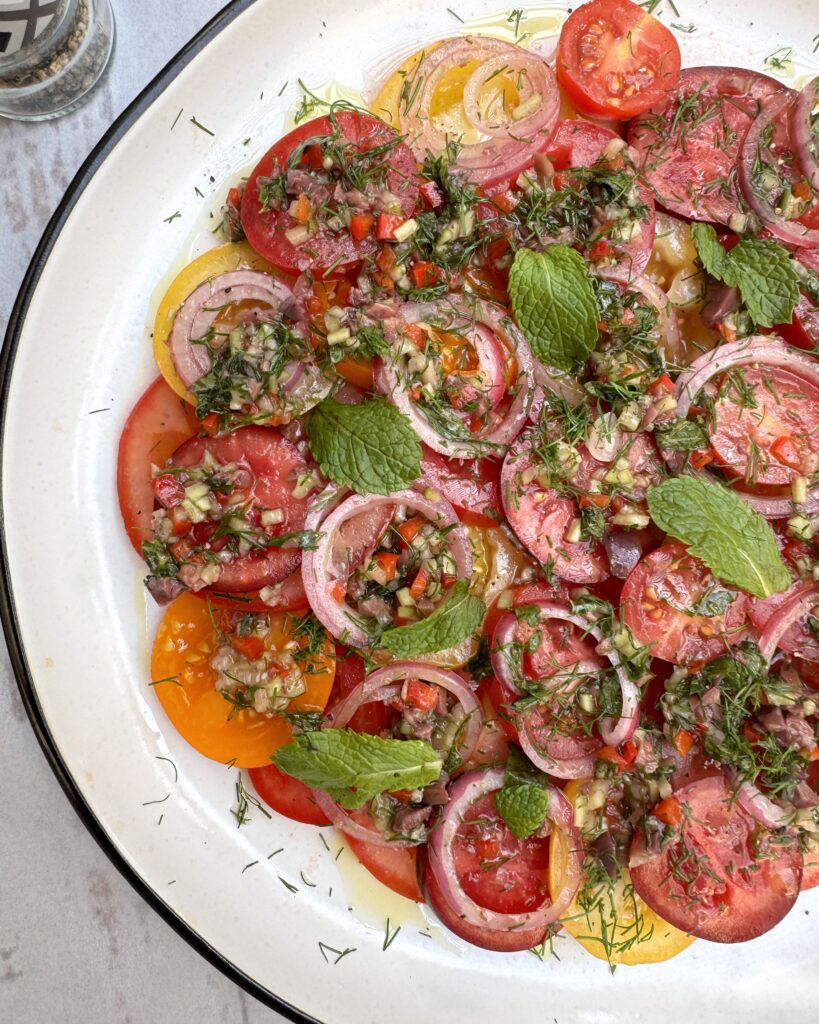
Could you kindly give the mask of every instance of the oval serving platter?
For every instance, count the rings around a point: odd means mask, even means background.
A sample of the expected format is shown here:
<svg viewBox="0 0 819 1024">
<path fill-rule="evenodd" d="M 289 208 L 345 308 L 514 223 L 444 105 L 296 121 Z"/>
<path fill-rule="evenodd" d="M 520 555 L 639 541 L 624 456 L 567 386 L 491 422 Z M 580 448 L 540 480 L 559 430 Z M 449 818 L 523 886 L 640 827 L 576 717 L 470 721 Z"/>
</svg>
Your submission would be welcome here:
<svg viewBox="0 0 819 1024">
<path fill-rule="evenodd" d="M 668 964 L 610 970 L 561 935 L 544 954 L 495 955 L 461 943 L 412 904 L 371 883 L 339 836 L 250 809 L 250 824 L 236 828 L 236 771 L 200 758 L 173 730 L 149 686 L 148 655 L 158 616 L 143 594 L 141 565 L 121 529 L 115 486 L 116 442 L 130 406 L 155 374 L 148 335 L 157 293 L 171 270 L 207 246 L 226 185 L 278 136 L 301 95 L 298 79 L 322 91 L 332 80 L 366 95 L 385 72 L 426 41 L 472 30 L 513 36 L 508 9 L 491 0 L 454 0 L 451 10 L 436 0 L 311 0 L 297 7 L 274 0 L 233 2 L 186 47 L 113 126 L 79 173 L 43 238 L 12 314 L 2 358 L 3 623 L 26 708 L 59 781 L 105 852 L 159 913 L 215 965 L 290 1019 L 347 1023 L 476 1020 L 499 1011 L 517 1021 L 630 1022 L 655 1020 L 660 1001 L 664 1020 L 740 1021 L 775 1010 L 790 1021 L 815 1020 L 813 981 L 819 966 L 810 917 L 819 910 L 819 890 L 807 893 L 779 927 L 755 942 L 729 948 L 698 941 Z M 738 64 L 772 72 L 765 59 L 783 47 L 773 70 L 791 85 L 818 71 L 819 18 L 814 0 L 790 0 L 777 6 L 755 0 L 659 0 L 654 11 L 679 34 L 684 64 Z M 523 5 L 522 30 L 533 30 L 538 50 L 549 55 L 567 7 L 562 3 Z"/>
</svg>

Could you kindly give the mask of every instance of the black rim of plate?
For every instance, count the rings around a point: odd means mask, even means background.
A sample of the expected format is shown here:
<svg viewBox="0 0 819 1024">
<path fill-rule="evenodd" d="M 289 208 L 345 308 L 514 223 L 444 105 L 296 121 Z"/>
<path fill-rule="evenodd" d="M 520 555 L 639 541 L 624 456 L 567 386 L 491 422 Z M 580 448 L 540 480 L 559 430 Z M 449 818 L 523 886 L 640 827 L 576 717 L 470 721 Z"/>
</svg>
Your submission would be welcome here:
<svg viewBox="0 0 819 1024">
<path fill-rule="evenodd" d="M 124 859 L 89 807 L 79 786 L 63 760 L 37 697 L 16 613 L 10 577 L 5 528 L 3 481 L 0 474 L 0 618 L 8 647 L 12 666 L 26 711 L 39 743 L 61 787 L 86 827 L 106 856 L 143 899 L 185 940 L 210 963 L 256 998 L 297 1024 L 317 1024 L 316 1019 L 283 1000 L 256 982 L 223 956 L 176 914 Z M 74 177 L 47 226 L 28 267 L 11 313 L 0 359 L 0 454 L 5 440 L 6 417 L 11 378 L 25 317 L 45 264 L 75 203 L 113 147 L 193 58 L 255 0 L 230 0 L 165 66 L 125 109 L 101 138 Z"/>
</svg>

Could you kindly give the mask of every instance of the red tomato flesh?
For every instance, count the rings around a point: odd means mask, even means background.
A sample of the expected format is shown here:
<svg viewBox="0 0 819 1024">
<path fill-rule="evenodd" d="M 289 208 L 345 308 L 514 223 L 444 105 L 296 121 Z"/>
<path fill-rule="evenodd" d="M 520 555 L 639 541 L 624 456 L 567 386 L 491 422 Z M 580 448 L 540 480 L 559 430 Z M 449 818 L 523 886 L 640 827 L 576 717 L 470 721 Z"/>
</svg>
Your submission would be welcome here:
<svg viewBox="0 0 819 1024">
<path fill-rule="evenodd" d="M 117 487 L 120 509 L 128 538 L 139 553 L 142 542 L 152 537 L 151 520 L 155 499 L 151 470 L 152 465 L 162 465 L 184 441 L 196 434 L 199 424 L 190 405 L 182 400 L 162 378 L 158 378 L 144 392 L 129 415 L 120 437 L 117 466 Z"/>
<path fill-rule="evenodd" d="M 281 509 L 284 517 L 280 532 L 297 532 L 303 528 L 309 498 L 297 499 L 292 494 L 298 476 L 308 470 L 308 465 L 296 447 L 275 429 L 262 427 L 245 427 L 226 435 L 214 438 L 194 438 L 184 443 L 174 454 L 169 464 L 174 466 L 193 467 L 201 464 L 206 450 L 210 452 L 219 464 L 236 463 L 248 469 L 252 483 L 245 491 L 255 504 L 270 509 Z M 215 590 L 230 593 L 250 591 L 281 582 L 300 567 L 301 550 L 275 548 L 255 550 L 224 563 Z"/>
<path fill-rule="evenodd" d="M 684 812 L 680 835 L 665 846 L 662 852 L 638 864 L 647 855 L 644 833 L 639 829 L 632 839 L 630 876 L 637 892 L 648 905 L 665 920 L 684 931 L 715 942 L 742 942 L 756 937 L 773 928 L 790 910 L 798 896 L 803 869 L 802 858 L 795 835 L 760 835 L 760 826 L 738 806 L 722 777 L 704 778 L 676 790 L 674 795 Z"/>
<path fill-rule="evenodd" d="M 263 209 L 259 193 L 261 180 L 287 171 L 291 156 L 310 139 L 333 136 L 335 129 L 329 117 L 320 117 L 300 125 L 274 144 L 261 159 L 249 177 L 242 199 L 242 225 L 248 240 L 256 251 L 284 273 L 296 275 L 304 271 L 342 273 L 368 256 L 375 256 L 379 246 L 370 232 L 356 231 L 363 236 L 357 239 L 346 230 L 336 233 L 322 229 L 299 246 L 293 245 L 284 233 L 298 223 L 287 210 Z M 398 143 L 389 154 L 390 167 L 383 186 L 398 198 L 401 208 L 400 222 L 412 216 L 418 197 L 417 163 L 405 143 Z M 333 116 L 343 138 L 362 154 L 394 140 L 395 132 L 381 120 L 366 114 L 341 110 Z M 308 165 L 317 171 L 322 165 L 321 144 L 313 142 L 307 154 Z"/>
<path fill-rule="evenodd" d="M 749 596 L 721 584 L 700 560 L 687 554 L 685 547 L 676 541 L 668 541 L 640 561 L 626 580 L 622 592 L 622 609 L 624 621 L 640 645 L 649 645 L 653 656 L 679 665 L 696 661 L 707 662 L 726 652 L 726 647 L 739 642 L 746 634 L 746 616 L 750 601 Z M 733 598 L 722 613 L 711 615 L 693 613 L 691 609 L 701 599 L 717 600 L 724 590 Z"/>
<path fill-rule="evenodd" d="M 636 119 L 629 129 L 629 141 L 641 154 L 644 173 L 659 202 L 668 210 L 687 218 L 728 224 L 744 205 L 737 190 L 736 168 L 742 143 L 752 121 L 758 114 L 765 99 L 782 93 L 785 86 L 771 78 L 745 69 L 725 67 L 695 67 L 685 69 L 680 75 L 678 84 L 664 102 L 661 98 L 644 117 Z"/>
<path fill-rule="evenodd" d="M 587 114 L 626 120 L 658 103 L 676 83 L 681 64 L 680 49 L 673 35 L 657 18 L 629 0 L 592 0 L 574 10 L 563 26 L 558 45 L 556 68 L 559 83 L 577 109 Z"/>
<path fill-rule="evenodd" d="M 304 783 L 293 777 L 280 772 L 275 765 L 271 764 L 263 767 L 249 769 L 250 780 L 259 798 L 275 811 L 293 820 L 319 826 L 331 824 L 316 803 L 311 790 Z"/>
</svg>

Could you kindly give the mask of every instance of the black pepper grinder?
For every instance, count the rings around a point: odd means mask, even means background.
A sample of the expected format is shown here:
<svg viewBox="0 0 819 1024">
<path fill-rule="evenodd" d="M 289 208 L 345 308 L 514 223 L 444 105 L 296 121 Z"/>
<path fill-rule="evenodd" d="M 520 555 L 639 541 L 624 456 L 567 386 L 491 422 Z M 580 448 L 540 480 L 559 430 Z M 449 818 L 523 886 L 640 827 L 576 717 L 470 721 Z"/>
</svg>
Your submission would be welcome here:
<svg viewBox="0 0 819 1024">
<path fill-rule="evenodd" d="M 100 79 L 110 59 L 114 41 L 114 20 L 109 0 L 0 0 L 0 115 L 19 120 L 46 120 L 70 113 L 84 102 Z"/>
</svg>

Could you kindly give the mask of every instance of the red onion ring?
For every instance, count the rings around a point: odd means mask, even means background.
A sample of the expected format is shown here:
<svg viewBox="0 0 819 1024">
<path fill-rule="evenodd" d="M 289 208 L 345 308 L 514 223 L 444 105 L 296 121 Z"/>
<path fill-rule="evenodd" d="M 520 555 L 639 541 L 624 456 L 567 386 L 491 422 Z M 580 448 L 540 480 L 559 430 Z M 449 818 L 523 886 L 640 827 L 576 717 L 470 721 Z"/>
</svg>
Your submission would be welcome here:
<svg viewBox="0 0 819 1024">
<path fill-rule="evenodd" d="M 819 103 L 819 77 L 816 77 L 803 88 L 797 98 L 792 111 L 791 122 L 791 135 L 795 145 L 800 166 L 802 171 L 814 190 L 819 191 L 819 140 L 812 131 L 813 108 Z"/>
<path fill-rule="evenodd" d="M 481 906 L 468 896 L 459 879 L 454 858 L 453 846 L 456 834 L 471 806 L 479 799 L 502 788 L 504 777 L 502 768 L 464 774 L 450 787 L 450 802 L 445 806 L 440 824 L 430 835 L 428 850 L 430 867 L 446 901 L 464 921 L 491 931 L 504 931 L 521 928 L 545 928 L 558 920 L 571 904 L 582 877 L 581 855 L 582 843 L 575 827 L 572 806 L 557 787 L 549 787 L 548 818 L 557 826 L 570 834 L 569 853 L 564 884 L 556 898 L 532 911 L 512 914 L 499 913 Z"/>
<path fill-rule="evenodd" d="M 492 333 L 506 360 L 515 362 L 517 370 L 515 385 L 517 391 L 506 410 L 489 416 L 487 427 L 474 433 L 468 442 L 446 441 L 436 432 L 400 380 L 394 359 L 382 360 L 375 376 L 375 387 L 409 418 L 418 437 L 432 449 L 450 458 L 475 458 L 478 450 L 504 447 L 511 443 L 525 424 L 529 413 L 534 371 L 534 360 L 524 337 L 505 312 L 489 303 L 477 302 L 473 310 L 443 302 L 438 304 L 426 315 L 431 319 L 444 320 L 445 330 L 462 333 L 473 345 L 482 365 L 496 367 L 499 357 L 488 350 L 488 332 Z M 505 377 L 507 367 L 500 365 Z"/>
<path fill-rule="evenodd" d="M 409 137 L 409 144 L 419 158 L 423 159 L 428 151 L 438 154 L 444 151 L 448 141 L 448 135 L 432 125 L 429 111 L 434 93 L 442 77 L 453 68 L 477 60 L 481 62 L 465 83 L 463 99 L 466 116 L 477 130 L 489 138 L 461 146 L 456 163 L 473 183 L 488 185 L 496 181 L 513 178 L 531 163 L 535 153 L 545 146 L 557 120 L 560 100 L 555 77 L 547 63 L 538 55 L 492 37 L 470 36 L 445 41 L 434 52 L 425 55 L 423 67 L 419 69 L 423 84 L 411 110 L 401 114 L 401 132 Z M 519 120 L 497 125 L 486 125 L 480 120 L 477 99 L 481 86 L 499 67 L 522 68 L 521 105 L 538 94 L 542 99 L 537 108 Z"/>
<path fill-rule="evenodd" d="M 221 274 L 205 282 L 194 290 L 183 303 L 176 314 L 169 340 L 171 356 L 176 370 L 185 386 L 189 387 L 210 369 L 211 361 L 205 345 L 193 343 L 205 335 L 223 308 L 231 304 L 249 300 L 265 303 L 275 311 L 294 309 L 295 302 L 292 290 L 285 284 L 265 273 L 249 270 L 237 270 Z"/>
<path fill-rule="evenodd" d="M 636 683 L 630 679 L 616 651 L 612 650 L 607 655 L 616 672 L 621 690 L 622 707 L 620 717 L 616 720 L 607 718 L 600 721 L 600 734 L 605 744 L 616 746 L 630 738 L 636 729 L 639 719 L 640 690 Z M 501 618 L 497 623 L 492 639 L 491 664 L 496 677 L 517 694 L 522 693 L 513 680 L 503 649 L 513 640 L 517 619 L 512 611 Z M 584 617 L 572 613 L 564 607 L 545 600 L 526 602 L 539 609 L 541 621 L 556 619 L 570 623 L 600 642 L 602 638 L 599 630 Z M 535 751 L 540 761 L 532 757 L 532 753 L 527 749 L 527 755 L 541 768 L 551 774 L 558 774 L 552 768 L 544 767 L 545 759 Z M 578 767 L 572 760 L 564 766 L 566 770 L 574 770 Z M 523 746 L 526 731 L 524 727 L 520 734 Z M 575 778 L 581 775 L 559 775 L 564 778 Z M 526 736 L 526 742 L 530 748 L 531 743 Z M 599 667 L 595 666 L 594 671 L 598 673 Z M 595 764 L 592 757 L 591 768 Z"/>
<path fill-rule="evenodd" d="M 788 125 L 794 104 L 794 94 L 789 91 L 785 94 L 775 96 L 766 104 L 749 129 L 742 147 L 738 168 L 739 180 L 743 195 L 751 209 L 755 212 L 764 225 L 779 239 L 787 244 L 799 247 L 819 247 L 819 230 L 808 228 L 797 220 L 789 220 L 777 213 L 767 197 L 761 197 L 753 188 L 753 170 L 766 147 L 761 138 L 769 126 Z"/>
<path fill-rule="evenodd" d="M 745 781 L 740 782 L 737 771 L 729 766 L 725 766 L 723 770 L 727 780 L 735 789 L 735 799 L 744 811 L 766 828 L 777 829 L 787 824 L 788 813 L 766 796 L 752 783 Z"/>
<path fill-rule="evenodd" d="M 667 354 L 674 360 L 683 356 L 684 346 L 676 313 L 666 293 L 654 282 L 643 274 L 631 276 L 627 265 L 619 265 L 609 268 L 604 268 L 597 271 L 599 277 L 613 281 L 621 286 L 624 290 L 639 293 L 657 310 L 658 315 L 656 329 L 663 340 Z"/>
<path fill-rule="evenodd" d="M 392 685 L 411 677 L 439 686 L 453 695 L 464 710 L 468 720 L 459 751 L 462 762 L 468 761 L 477 744 L 483 724 L 483 716 L 480 703 L 463 677 L 452 671 L 418 661 L 397 661 L 370 674 L 353 690 L 326 714 L 327 727 L 344 728 L 359 708 L 366 703 L 391 698 L 400 688 Z"/>
<path fill-rule="evenodd" d="M 781 368 L 803 378 L 819 389 L 819 364 L 775 337 L 755 335 L 716 348 L 698 357 L 678 379 L 675 387 L 677 419 L 685 419 L 700 390 L 713 377 L 736 365 L 759 363 Z M 750 494 L 734 487 L 734 490 L 766 518 L 772 519 L 789 517 L 794 509 L 791 497 L 769 497 Z M 808 489 L 808 499 L 798 508 L 808 514 L 819 510 L 819 483 Z M 685 463 L 684 454 L 660 449 L 672 472 L 680 473 Z M 689 467 L 688 472 L 708 478 L 712 475 L 702 470 L 694 471 Z"/>
<path fill-rule="evenodd" d="M 477 744 L 483 724 L 483 717 L 480 704 L 462 677 L 453 672 L 419 662 L 398 662 L 372 673 L 328 712 L 325 718 L 325 728 L 345 728 L 357 710 L 363 705 L 373 701 L 385 701 L 400 695 L 401 687 L 396 682 L 409 676 L 416 677 L 442 687 L 454 695 L 468 716 L 461 756 L 463 761 L 468 760 Z M 419 845 L 411 840 L 389 839 L 376 829 L 371 829 L 357 821 L 324 791 L 314 790 L 314 797 L 325 815 L 339 831 L 371 844 L 388 848 L 405 848 Z"/>
<path fill-rule="evenodd" d="M 408 490 L 396 492 L 388 496 L 353 494 L 341 503 L 333 500 L 332 491 L 328 487 L 319 498 L 323 503 L 317 512 L 311 508 L 305 523 L 321 524 L 321 535 L 314 550 L 302 552 L 302 575 L 306 593 L 313 612 L 332 635 L 351 646 L 360 647 L 368 644 L 370 638 L 363 628 L 357 624 L 355 611 L 344 602 L 337 603 L 329 592 L 335 580 L 331 575 L 335 534 L 340 526 L 352 516 L 379 505 L 405 505 L 423 515 L 437 527 L 455 527 L 446 535 L 446 544 L 455 561 L 458 579 L 469 579 L 472 574 L 472 556 L 469 540 L 451 504 L 439 495 L 435 500 L 417 492 Z"/>
<path fill-rule="evenodd" d="M 795 586 L 792 590 L 791 597 L 770 616 L 762 631 L 759 641 L 759 651 L 769 664 L 781 640 L 788 630 L 806 614 L 812 606 L 819 603 L 819 584 L 809 579 Z"/>
<path fill-rule="evenodd" d="M 326 793 L 320 790 L 312 790 L 313 798 L 327 819 L 339 830 L 352 837 L 376 846 L 392 848 L 399 848 L 418 847 L 418 843 L 411 840 L 400 839 L 390 840 L 376 829 L 370 829 L 358 822 Z"/>
</svg>

